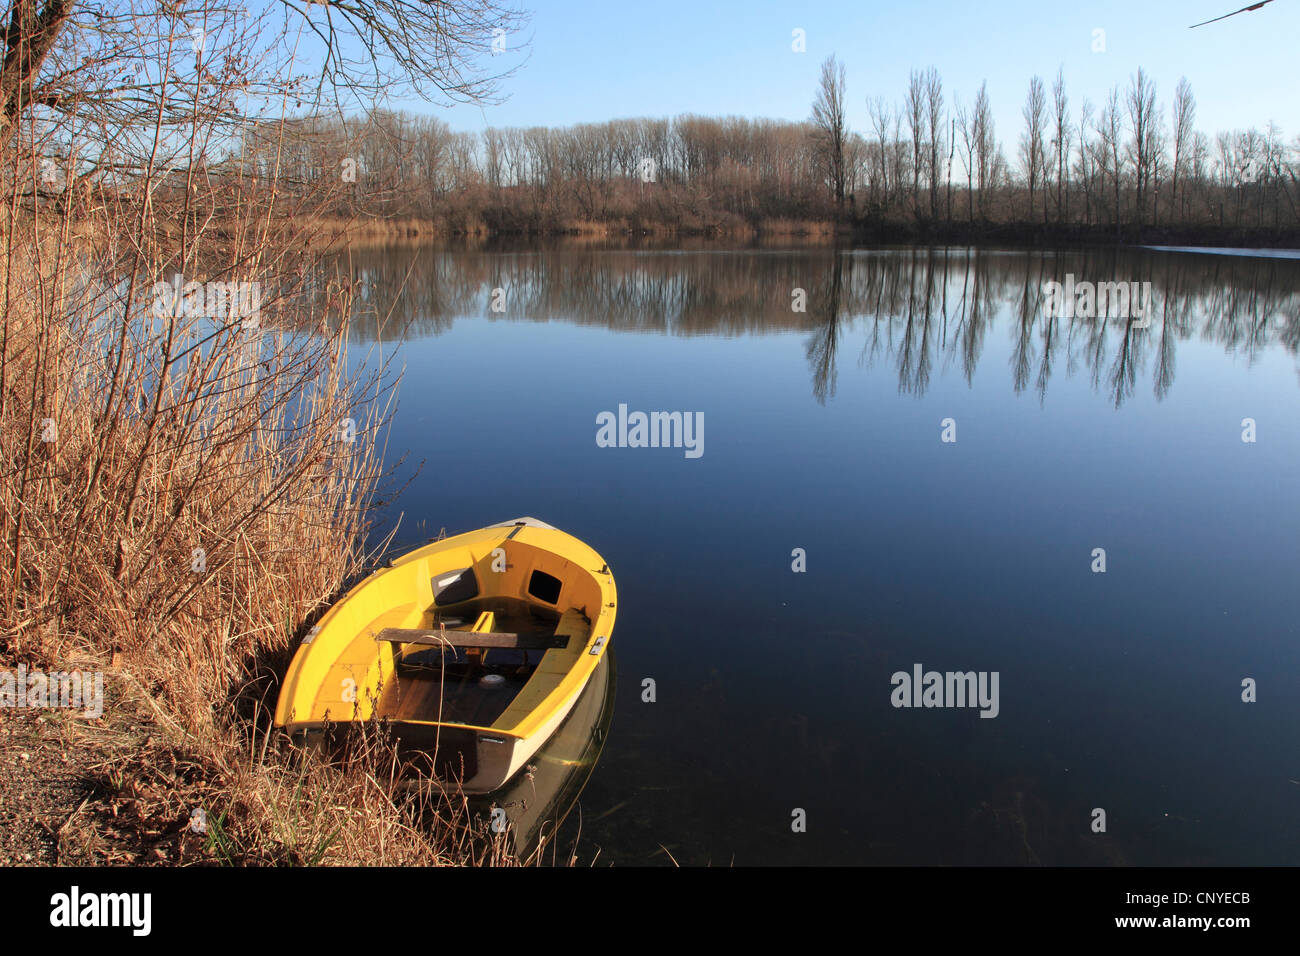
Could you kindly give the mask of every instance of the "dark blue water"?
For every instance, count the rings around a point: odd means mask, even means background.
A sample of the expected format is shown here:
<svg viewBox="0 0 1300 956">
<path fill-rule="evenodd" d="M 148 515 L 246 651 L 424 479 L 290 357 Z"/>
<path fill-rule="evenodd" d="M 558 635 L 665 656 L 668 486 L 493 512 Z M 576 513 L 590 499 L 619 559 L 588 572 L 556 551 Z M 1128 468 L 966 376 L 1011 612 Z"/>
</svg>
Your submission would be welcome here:
<svg viewBox="0 0 1300 956">
<path fill-rule="evenodd" d="M 620 590 L 618 704 L 605 752 L 583 795 L 580 855 L 606 862 L 759 863 L 1294 864 L 1300 857 L 1300 513 L 1296 499 L 1300 441 L 1300 262 L 1155 251 L 1036 253 L 953 250 L 639 251 L 555 249 L 512 252 L 423 250 L 368 253 L 357 266 L 385 323 L 364 322 L 355 353 L 381 338 L 406 368 L 388 441 L 402 494 L 382 516 L 405 543 L 531 514 L 585 539 L 608 559 Z M 1042 283 L 1070 272 L 1081 280 L 1151 281 L 1156 305 L 1146 329 L 1122 318 L 1054 318 L 1043 310 Z M 998 672 L 999 715 L 989 720 L 971 708 L 893 708 L 891 674 L 924 670 Z M 629 410 L 703 413 L 703 455 L 689 459 L 682 448 L 598 448 L 597 414 Z M 806 290 L 807 312 L 791 312 L 792 289 Z M 1106 573 L 1092 572 L 1095 548 L 1105 548 Z M 1244 418 L 1255 419 L 1256 442 L 1242 442 Z M 806 572 L 792 571 L 793 549 L 805 549 Z M 1245 678 L 1257 682 L 1257 701 L 1242 702 Z M 951 418 L 957 441 L 941 441 L 941 421 Z M 642 702 L 644 679 L 655 681 L 655 702 Z M 1094 809 L 1105 810 L 1105 832 L 1093 832 Z"/>
</svg>

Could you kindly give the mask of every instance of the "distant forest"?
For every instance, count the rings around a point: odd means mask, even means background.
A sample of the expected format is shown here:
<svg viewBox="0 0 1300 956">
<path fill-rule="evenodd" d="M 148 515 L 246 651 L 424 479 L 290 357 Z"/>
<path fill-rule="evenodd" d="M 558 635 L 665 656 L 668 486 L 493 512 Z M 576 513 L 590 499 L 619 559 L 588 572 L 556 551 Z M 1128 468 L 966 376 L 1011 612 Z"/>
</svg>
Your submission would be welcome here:
<svg viewBox="0 0 1300 956">
<path fill-rule="evenodd" d="M 492 128 L 479 133 L 454 132 L 436 118 L 384 111 L 357 118 L 302 118 L 246 132 L 235 160 L 240 176 L 268 177 L 275 163 L 292 189 L 319 197 L 316 212 L 349 219 L 421 222 L 443 234 L 516 235 L 557 233 L 714 235 L 844 233 L 871 238 L 1036 238 L 1205 240 L 1274 243 L 1300 236 L 1300 136 L 1286 142 L 1277 126 L 1207 133 L 1197 129 L 1194 93 L 1184 77 L 1167 102 L 1142 69 L 1101 103 L 1072 102 L 1061 72 L 1050 84 L 1036 76 L 1029 81 L 1020 128 L 1005 142 L 995 128 L 986 85 L 968 100 L 949 95 L 937 70 L 913 71 L 901 103 L 874 98 L 853 107 L 867 119 L 863 129 L 849 128 L 844 69 L 833 57 L 824 62 L 808 120 L 801 122 L 688 115 L 667 119 L 624 119 L 559 128 Z"/>
</svg>

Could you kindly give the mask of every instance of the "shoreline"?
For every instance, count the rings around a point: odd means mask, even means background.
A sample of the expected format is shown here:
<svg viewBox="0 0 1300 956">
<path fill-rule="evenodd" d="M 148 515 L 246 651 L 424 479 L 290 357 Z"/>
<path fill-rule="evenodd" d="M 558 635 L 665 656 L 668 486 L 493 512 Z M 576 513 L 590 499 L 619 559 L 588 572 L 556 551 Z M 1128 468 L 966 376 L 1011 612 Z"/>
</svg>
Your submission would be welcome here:
<svg viewBox="0 0 1300 956">
<path fill-rule="evenodd" d="M 680 248 L 682 244 L 743 243 L 747 248 L 789 244 L 813 246 L 919 246 L 951 245 L 997 248 L 1029 248 L 1047 245 L 1058 248 L 1113 247 L 1300 250 L 1300 229 L 1268 230 L 1223 227 L 1122 229 L 1117 233 L 1113 225 L 1018 223 L 908 223 L 863 221 L 838 225 L 828 220 L 784 220 L 715 228 L 673 227 L 665 224 L 634 226 L 621 221 L 605 223 L 560 223 L 544 229 L 447 229 L 441 220 L 408 218 L 351 220 L 323 218 L 311 248 L 351 249 L 447 242 L 459 245 L 522 247 L 557 243 L 586 244 L 619 243 L 631 248 L 664 244 L 666 248 Z"/>
</svg>

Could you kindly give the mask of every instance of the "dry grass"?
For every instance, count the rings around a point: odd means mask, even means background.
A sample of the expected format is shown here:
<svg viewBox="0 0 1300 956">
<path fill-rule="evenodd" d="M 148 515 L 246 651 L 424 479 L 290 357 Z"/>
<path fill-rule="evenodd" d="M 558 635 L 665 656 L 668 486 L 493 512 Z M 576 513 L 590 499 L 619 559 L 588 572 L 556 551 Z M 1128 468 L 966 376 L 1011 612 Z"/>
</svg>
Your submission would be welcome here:
<svg viewBox="0 0 1300 956">
<path fill-rule="evenodd" d="M 317 221 L 311 248 L 342 247 L 362 247 L 428 241 L 432 239 L 444 238 L 450 235 L 444 223 L 411 217 L 390 219 L 359 216 L 351 219 L 336 217 L 323 217 Z"/>
<path fill-rule="evenodd" d="M 834 222 L 820 220 L 763 219 L 752 221 L 735 215 L 723 213 L 714 216 L 692 215 L 673 221 L 666 221 L 650 218 L 617 217 L 606 220 L 564 219 L 556 226 L 556 232 L 581 238 L 604 239 L 625 239 L 631 237 L 678 239 L 682 237 L 702 237 L 714 239 L 752 242 L 777 241 L 795 238 L 806 240 L 832 240 L 837 233 Z"/>
<path fill-rule="evenodd" d="M 501 841 L 486 840 L 470 821 L 465 798 L 438 791 L 411 798 L 397 785 L 391 752 L 379 738 L 340 764 L 283 748 L 268 727 L 278 679 L 298 638 L 368 562 L 361 545 L 381 473 L 384 427 L 395 378 L 347 352 L 354 293 L 349 278 L 325 272 L 317 250 L 329 233 L 298 205 L 233 184 L 169 190 L 170 179 L 147 171 L 132 196 L 95 194 L 76 187 L 46 195 L 20 149 L 0 174 L 0 477 L 0 666 L 83 667 L 110 672 L 102 719 L 41 721 L 42 744 L 62 749 L 89 795 L 55 827 L 59 863 L 399 864 L 506 863 Z M 194 315 L 154 309 L 155 284 L 179 273 L 186 282 L 260 282 L 261 308 L 255 322 L 232 313 Z M 196 808 L 206 816 L 203 834 L 189 828 Z"/>
<path fill-rule="evenodd" d="M 168 249 L 156 260 L 121 248 L 121 235 L 102 224 L 107 243 L 75 243 L 70 237 L 71 217 L 24 216 L 17 210 L 3 235 L 4 318 L 0 341 L 0 594 L 0 663 L 110 670 L 105 716 L 99 721 L 63 720 L 60 734 L 91 794 L 58 828 L 58 859 L 67 863 L 394 864 L 503 863 L 504 849 L 471 823 L 465 798 L 437 790 L 412 799 L 397 785 L 394 756 L 378 737 L 340 764 L 286 749 L 268 729 L 277 681 L 296 638 L 366 564 L 359 545 L 379 476 L 387 393 L 380 372 L 361 373 L 346 353 L 351 290 L 342 282 L 304 292 L 312 261 L 242 235 L 234 251 Z M 197 264 L 186 273 L 225 277 L 220 262 L 250 262 L 253 245 L 275 268 L 258 330 L 234 321 L 152 315 L 130 296 L 131 276 L 155 271 L 163 257 Z M 206 815 L 205 833 L 189 826 L 195 809 Z"/>
<path fill-rule="evenodd" d="M 429 785 L 423 794 L 405 794 L 396 778 L 394 756 L 370 727 L 371 737 L 346 757 L 328 762 L 315 753 L 282 748 L 273 736 L 231 741 L 225 746 L 199 748 L 178 741 L 161 729 L 129 678 L 110 677 L 117 704 L 105 722 L 64 721 L 57 734 L 64 753 L 83 754 L 83 771 L 91 792 L 57 828 L 58 861 L 70 865 L 511 865 L 505 836 L 490 834 L 483 819 L 473 820 L 465 797 Z"/>
</svg>

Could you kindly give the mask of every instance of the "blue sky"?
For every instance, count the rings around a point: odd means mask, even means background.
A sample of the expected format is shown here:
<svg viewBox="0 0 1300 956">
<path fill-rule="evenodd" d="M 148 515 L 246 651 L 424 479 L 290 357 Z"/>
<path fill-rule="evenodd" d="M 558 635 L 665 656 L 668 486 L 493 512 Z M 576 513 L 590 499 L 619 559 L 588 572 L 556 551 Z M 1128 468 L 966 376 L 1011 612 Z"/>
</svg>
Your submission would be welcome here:
<svg viewBox="0 0 1300 956">
<path fill-rule="evenodd" d="M 535 0 L 522 4 L 531 14 L 529 59 L 501 88 L 508 98 L 503 105 L 445 107 L 404 99 L 392 105 L 444 118 L 455 130 L 479 130 L 489 126 L 559 125 L 637 116 L 670 116 L 686 112 L 802 119 L 808 116 L 822 58 L 833 52 L 845 63 L 850 125 L 861 132 L 867 128 L 866 97 L 880 95 L 893 104 L 902 100 L 911 68 L 938 67 L 950 102 L 955 92 L 966 103 L 986 78 L 999 134 L 1012 156 L 1028 79 L 1037 72 L 1048 84 L 1062 65 L 1074 115 L 1085 96 L 1100 106 L 1112 84 L 1124 85 L 1140 65 L 1156 79 L 1160 103 L 1167 107 L 1180 76 L 1188 76 L 1198 102 L 1198 128 L 1209 133 L 1277 121 L 1289 141 L 1300 129 L 1300 73 L 1294 48 L 1300 35 L 1300 0 L 1276 0 L 1264 8 L 1191 31 L 1188 25 L 1241 7 L 1246 0 L 1075 3 L 1027 2 L 980 3 L 927 0 L 889 4 L 843 0 L 803 3 L 761 1 L 708 3 L 661 0 L 649 4 Z M 791 52 L 791 30 L 806 30 L 807 53 Z M 1093 53 L 1093 29 L 1105 30 L 1105 52 Z M 525 37 L 509 37 L 511 48 Z"/>
</svg>

